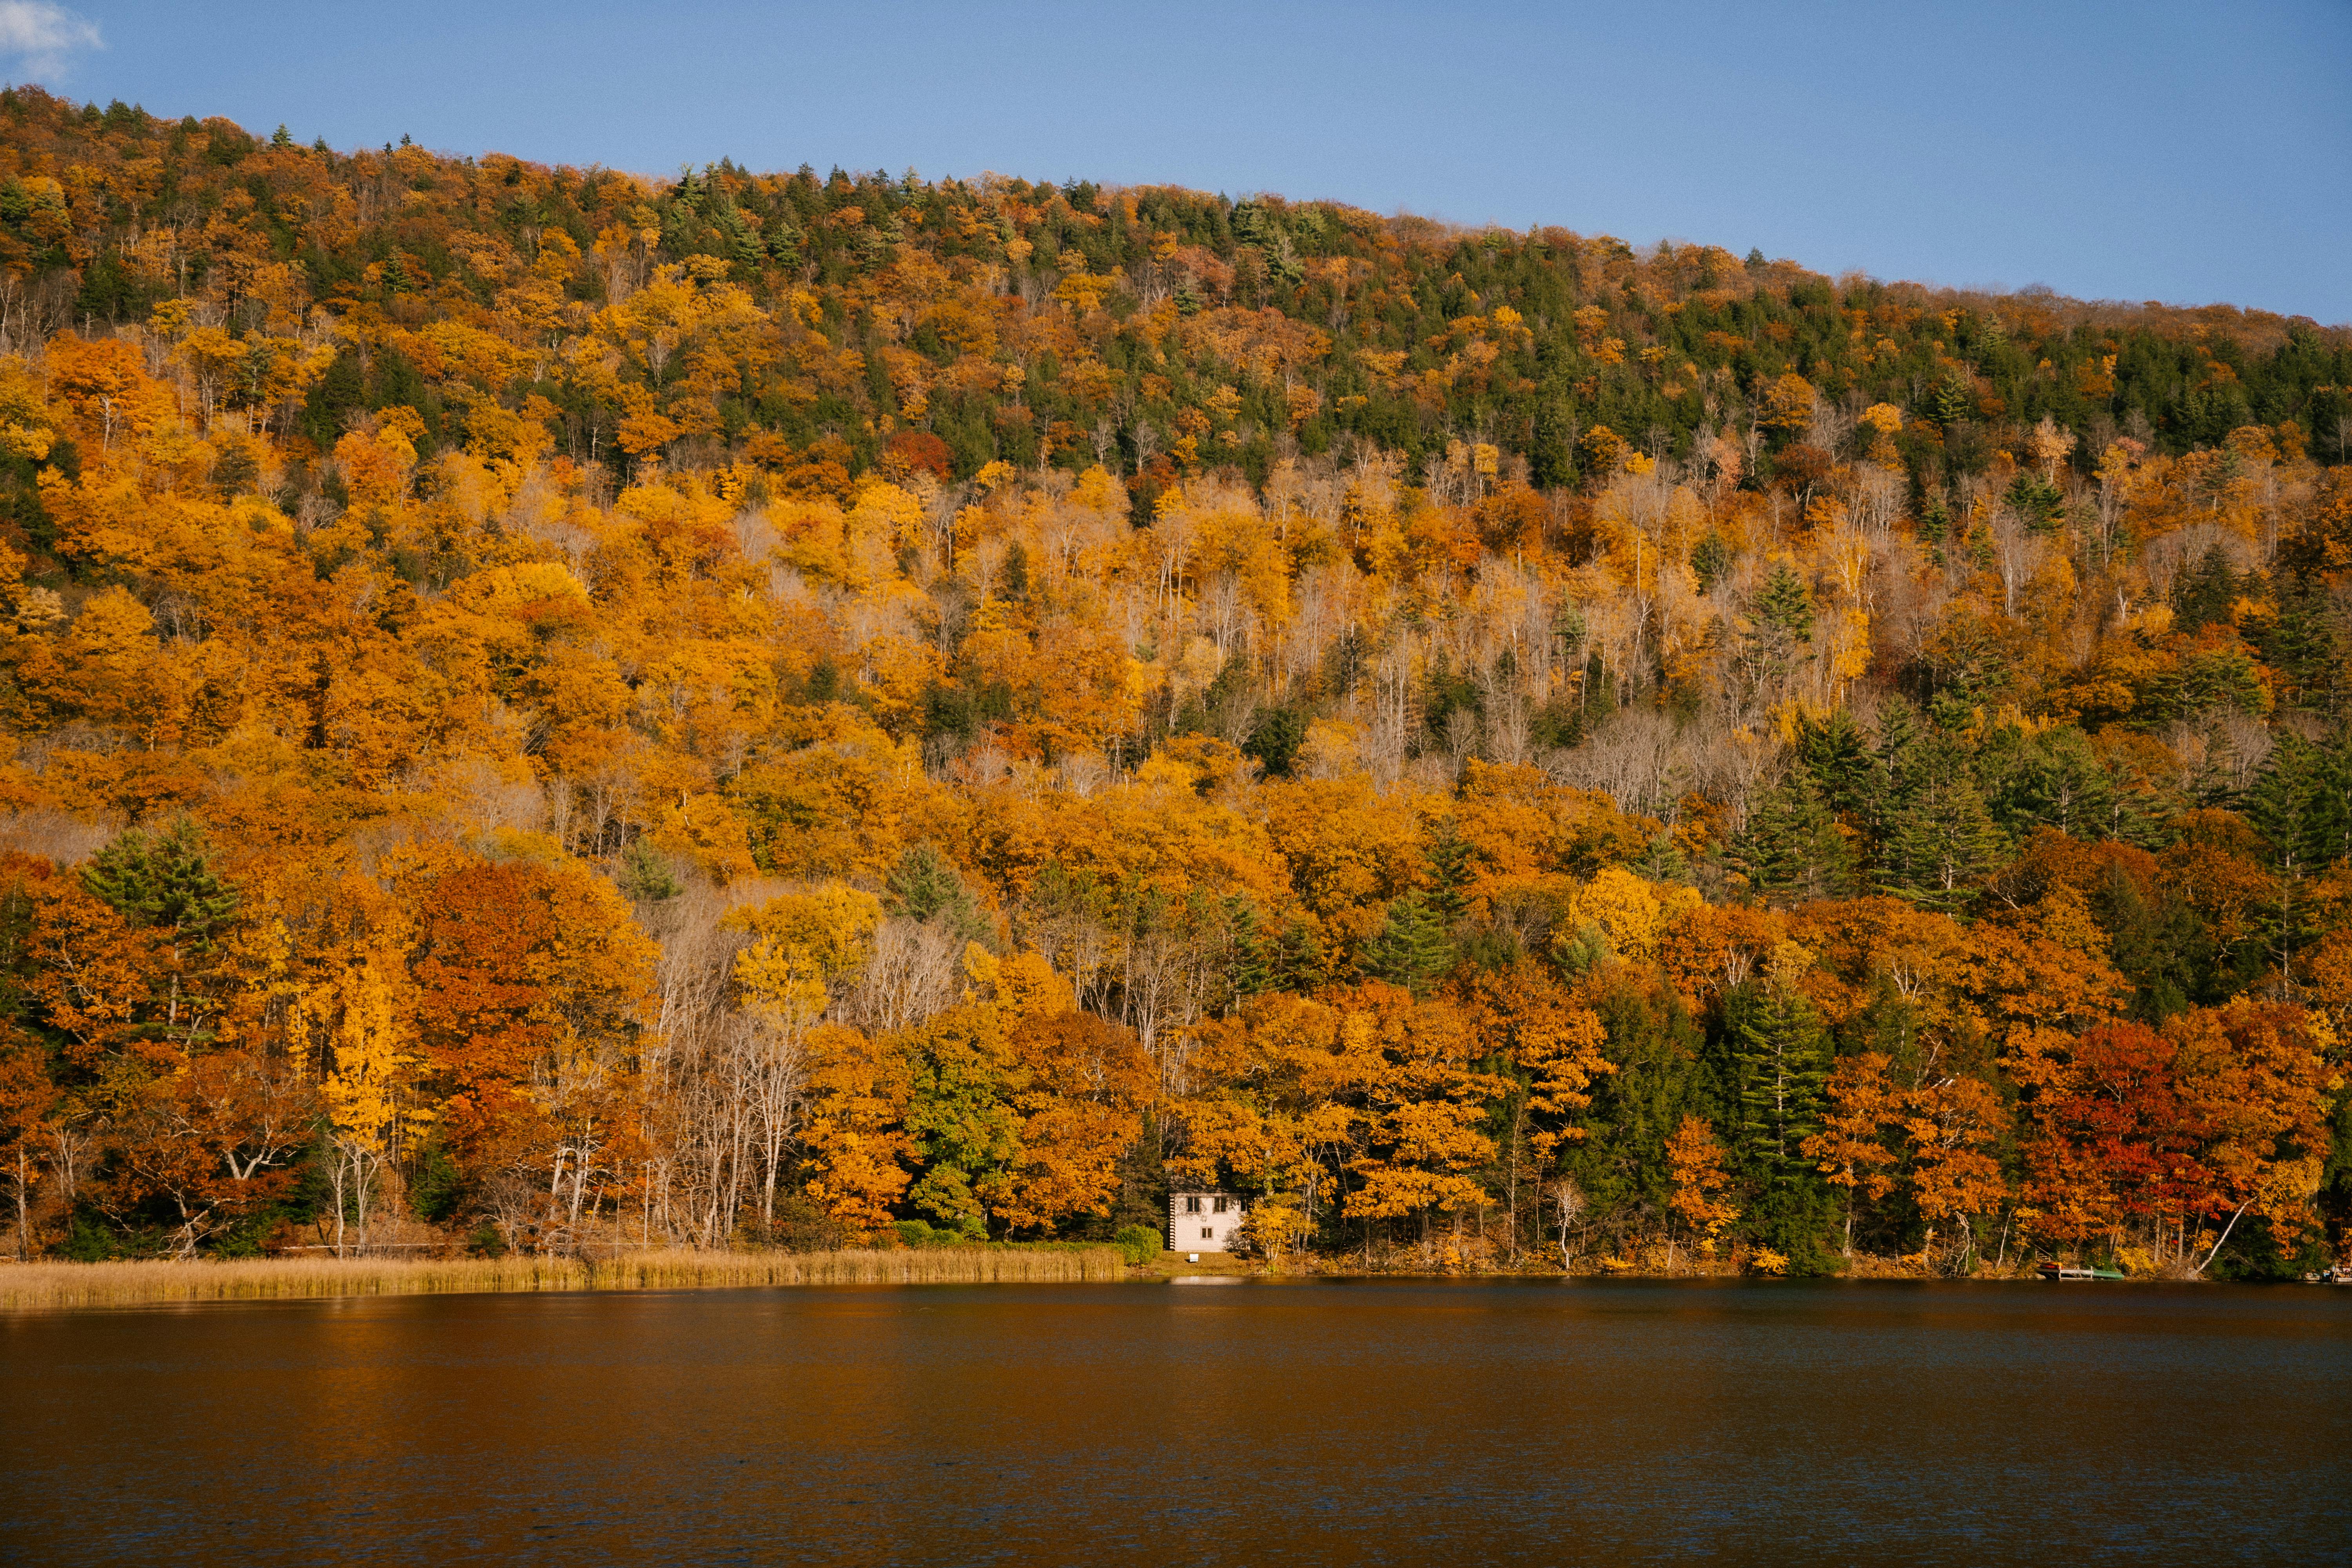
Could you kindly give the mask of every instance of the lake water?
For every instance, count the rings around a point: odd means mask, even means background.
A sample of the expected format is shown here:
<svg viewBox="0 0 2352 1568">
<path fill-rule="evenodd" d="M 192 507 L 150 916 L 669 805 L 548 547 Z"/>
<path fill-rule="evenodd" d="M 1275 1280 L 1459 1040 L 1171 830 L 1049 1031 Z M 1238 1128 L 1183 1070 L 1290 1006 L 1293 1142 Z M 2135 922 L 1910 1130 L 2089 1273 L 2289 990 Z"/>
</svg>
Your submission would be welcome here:
<svg viewBox="0 0 2352 1568">
<path fill-rule="evenodd" d="M 688 1563 L 2343 1563 L 2352 1559 L 2352 1290 L 2074 1285 L 1347 1281 L 1042 1287 L 937 1287 L 387 1299 L 0 1315 L 0 1560 L 26 1563 L 598 1561 Z"/>
</svg>

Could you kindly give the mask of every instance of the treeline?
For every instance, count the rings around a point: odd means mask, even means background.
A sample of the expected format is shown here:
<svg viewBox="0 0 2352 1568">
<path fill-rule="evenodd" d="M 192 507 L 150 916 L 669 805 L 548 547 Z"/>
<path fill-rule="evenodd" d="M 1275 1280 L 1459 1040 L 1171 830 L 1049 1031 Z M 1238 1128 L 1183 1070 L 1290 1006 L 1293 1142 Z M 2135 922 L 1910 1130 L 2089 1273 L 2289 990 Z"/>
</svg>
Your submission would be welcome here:
<svg viewBox="0 0 2352 1568">
<path fill-rule="evenodd" d="M 485 1247 L 915 1237 L 1095 1237 L 1160 1219 L 1171 1180 L 1246 1194 L 1256 1245 L 1366 1259 L 1824 1269 L 1859 1255 L 1951 1270 L 2090 1250 L 2144 1270 L 2296 1271 L 2342 1245 L 2352 745 L 2346 733 L 2352 348 L 2345 331 L 2245 313 L 1941 293 L 1702 249 L 1440 227 L 1277 198 L 711 168 L 671 183 L 396 148 L 351 153 L 16 89 L 0 95 L 0 1164 L 18 1250 L 88 1257 L 467 1235 Z"/>
</svg>

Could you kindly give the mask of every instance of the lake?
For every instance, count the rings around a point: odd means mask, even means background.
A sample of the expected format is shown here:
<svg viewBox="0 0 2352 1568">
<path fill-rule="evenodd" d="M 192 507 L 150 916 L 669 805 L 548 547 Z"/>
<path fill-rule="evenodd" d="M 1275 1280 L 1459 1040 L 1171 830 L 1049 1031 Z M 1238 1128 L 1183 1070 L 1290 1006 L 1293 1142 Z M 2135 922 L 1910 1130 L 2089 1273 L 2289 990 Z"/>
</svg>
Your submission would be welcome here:
<svg viewBox="0 0 2352 1568">
<path fill-rule="evenodd" d="M 2341 1563 L 2352 1558 L 2352 1289 L 2123 1285 L 1363 1280 L 1154 1285 L 846 1288 L 631 1294 L 446 1296 L 0 1314 L 0 1560 L 22 1563 L 597 1561 L 725 1563 Z"/>
</svg>

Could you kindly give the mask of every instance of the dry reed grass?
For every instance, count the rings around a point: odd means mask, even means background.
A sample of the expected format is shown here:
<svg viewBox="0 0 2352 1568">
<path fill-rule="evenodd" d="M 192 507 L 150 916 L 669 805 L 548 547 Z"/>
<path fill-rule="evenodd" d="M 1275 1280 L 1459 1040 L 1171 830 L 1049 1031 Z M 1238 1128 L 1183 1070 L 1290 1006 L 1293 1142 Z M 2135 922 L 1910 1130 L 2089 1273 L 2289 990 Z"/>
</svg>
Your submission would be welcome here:
<svg viewBox="0 0 2352 1568">
<path fill-rule="evenodd" d="M 1097 1281 L 1124 1278 L 1127 1269 L 1119 1251 L 1110 1247 L 1028 1250 L 971 1247 L 887 1251 L 852 1250 L 817 1253 L 657 1251 L 599 1259 L 528 1257 L 417 1260 L 264 1258 L 215 1261 L 41 1262 L 0 1266 L 0 1310 L 52 1309 L 163 1302 L 447 1293 L 658 1289 L 800 1285 Z"/>
</svg>

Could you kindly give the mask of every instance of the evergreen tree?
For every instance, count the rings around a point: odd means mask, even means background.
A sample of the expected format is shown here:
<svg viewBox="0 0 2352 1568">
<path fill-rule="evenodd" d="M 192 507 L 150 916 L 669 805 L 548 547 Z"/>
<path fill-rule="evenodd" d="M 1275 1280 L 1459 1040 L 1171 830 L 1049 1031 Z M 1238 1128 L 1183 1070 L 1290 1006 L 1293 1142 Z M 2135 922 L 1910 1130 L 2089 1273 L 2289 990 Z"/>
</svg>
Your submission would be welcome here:
<svg viewBox="0 0 2352 1568">
<path fill-rule="evenodd" d="M 1842 707 L 1820 721 L 1801 716 L 1796 745 L 1798 758 L 1815 782 L 1831 810 L 1864 830 L 1874 816 L 1879 786 L 1878 773 L 1866 738 L 1850 710 Z"/>
<path fill-rule="evenodd" d="M 1729 1140 L 1736 1167 L 1745 1184 L 1744 1226 L 1753 1240 L 1785 1255 L 1798 1273 L 1828 1269 L 1829 1237 L 1836 1223 L 1837 1205 L 1815 1162 L 1803 1154 L 1802 1140 L 1820 1131 L 1832 1053 L 1827 1031 L 1795 984 L 1793 968 L 1776 954 L 1764 979 L 1750 983 L 1726 999 L 1724 1031 L 1714 1055 L 1726 1079 L 1724 1100 L 1731 1109 Z"/>
<path fill-rule="evenodd" d="M 1549 489 L 1574 482 L 1575 423 L 1566 392 L 1555 388 L 1538 401 L 1533 420 L 1533 438 L 1529 451 L 1530 479 L 1537 487 Z"/>
<path fill-rule="evenodd" d="M 1411 989 L 1417 995 L 1424 994 L 1453 965 L 1455 952 L 1448 931 L 1424 894 L 1415 889 L 1390 902 L 1382 929 L 1364 946 L 1359 967 L 1364 974 Z"/>
<path fill-rule="evenodd" d="M 1811 644 L 1816 616 L 1811 594 L 1802 577 L 1785 559 L 1777 563 L 1771 575 L 1752 597 L 1748 607 L 1750 628 L 1742 636 L 1740 658 L 1752 681 L 1766 689 L 1780 684 L 1795 669 L 1798 651 Z"/>
<path fill-rule="evenodd" d="M 1798 764 L 1751 806 L 1746 826 L 1732 846 L 1731 863 L 1746 877 L 1751 891 L 1769 903 L 1784 905 L 1843 895 L 1851 881 L 1850 856 L 1836 820 L 1809 769 Z"/>
<path fill-rule="evenodd" d="M 623 858 L 623 864 L 617 884 L 623 895 L 636 902 L 658 902 L 678 896 L 683 890 L 667 860 L 641 837 L 632 841 Z"/>
<path fill-rule="evenodd" d="M 1470 864 L 1471 847 L 1461 836 L 1453 817 L 1441 818 L 1428 850 L 1433 884 L 1425 899 L 1429 908 L 1449 933 L 1467 916 L 1466 889 L 1472 879 Z"/>
<path fill-rule="evenodd" d="M 1689 563 L 1701 595 L 1711 594 L 1715 585 L 1728 570 L 1731 563 L 1731 551 L 1728 542 L 1718 530 L 1712 529 L 1691 547 Z"/>
<path fill-rule="evenodd" d="M 1750 983 L 1727 1001 L 1726 1012 L 1738 1121 L 1738 1150 L 1757 1179 L 1769 1184 L 1786 1184 L 1811 1167 L 1800 1148 L 1803 1139 L 1819 1131 L 1825 1084 L 1831 1064 L 1828 1039 L 1819 1017 L 1795 984 L 1769 979 Z"/>
<path fill-rule="evenodd" d="M 2310 582 L 2294 581 L 2279 592 L 2277 616 L 2258 639 L 2263 663 L 2283 679 L 2282 705 L 2335 716 L 2341 707 L 2347 665 L 2337 622 L 2326 590 Z"/>
<path fill-rule="evenodd" d="M 2337 756 L 2289 731 L 2281 734 L 2244 799 L 2245 816 L 2266 842 L 2272 887 L 2263 915 L 2272 959 L 2291 980 L 2293 955 L 2316 933 L 2308 883 L 2323 868 L 2352 827 L 2344 818 L 2347 768 Z"/>
<path fill-rule="evenodd" d="M 2081 731 L 2071 727 L 2031 735 L 2007 725 L 1994 733 L 1979 752 L 1977 764 L 1987 805 L 1996 822 L 2011 838 L 2024 838 L 2036 826 L 2051 826 L 2077 838 L 2105 837 L 2116 819 L 2116 792 L 2108 769 Z"/>
<path fill-rule="evenodd" d="M 1929 910 L 1954 915 L 1966 910 L 1981 880 L 1998 866 L 2005 843 L 1964 763 L 1952 756 L 1949 767 L 1931 770 L 1908 800 L 1893 813 L 1876 871 L 1879 889 Z"/>
<path fill-rule="evenodd" d="M 234 917 L 241 896 L 212 868 L 209 839 L 194 818 L 183 813 L 159 837 L 152 837 L 137 829 L 125 831 L 101 849 L 81 874 L 84 888 L 132 924 L 173 929 L 182 942 L 205 948 Z"/>
<path fill-rule="evenodd" d="M 983 941 L 991 928 L 951 862 L 928 843 L 919 843 L 906 849 L 886 879 L 884 904 L 889 913 L 918 921 L 944 919 L 954 934 L 967 942 Z M 1061 872 L 1057 861 L 1040 871 L 1041 885 Z"/>
<path fill-rule="evenodd" d="M 1228 942 L 1227 986 L 1232 998 L 1236 1003 L 1273 988 L 1275 971 L 1274 945 L 1266 937 L 1257 910 L 1245 898 L 1231 893 L 1223 901 Z"/>
<path fill-rule="evenodd" d="M 2352 726 L 2338 730 L 2314 749 L 2309 784 L 2311 798 L 2308 816 L 2306 845 L 2315 866 L 2323 867 L 2352 856 Z"/>
<path fill-rule="evenodd" d="M 1321 940 L 1315 927 L 1302 917 L 1292 916 L 1273 942 L 1267 959 L 1267 989 L 1294 994 L 1308 994 L 1323 986 L 1326 979 L 1326 957 Z"/>
<path fill-rule="evenodd" d="M 1673 986 L 1649 986 L 1621 970 L 1605 976 L 1587 993 L 1607 1035 L 1603 1051 L 1613 1070 L 1592 1080 L 1592 1102 L 1582 1118 L 1585 1137 L 1564 1147 L 1565 1161 L 1597 1212 L 1643 1201 L 1662 1211 L 1668 1196 L 1670 1177 L 1665 1144 L 1685 1115 L 1717 1119 L 1714 1080 L 1705 1059 L 1706 1041 Z"/>
<path fill-rule="evenodd" d="M 1872 799 L 1872 816 L 1865 827 L 1874 847 L 1881 845 L 1892 826 L 1893 813 L 1914 798 L 1924 777 L 1927 761 L 1927 738 L 1911 706 L 1899 699 L 1889 700 L 1880 712 L 1874 758 L 1875 778 Z"/>
<path fill-rule="evenodd" d="M 2174 582 L 2171 595 L 2175 630 L 2189 634 L 2210 624 L 2230 624 L 2231 606 L 2241 592 L 2241 580 L 2232 568 L 2226 550 L 2218 542 L 2209 547 L 2195 567 L 2180 573 Z"/>
</svg>

